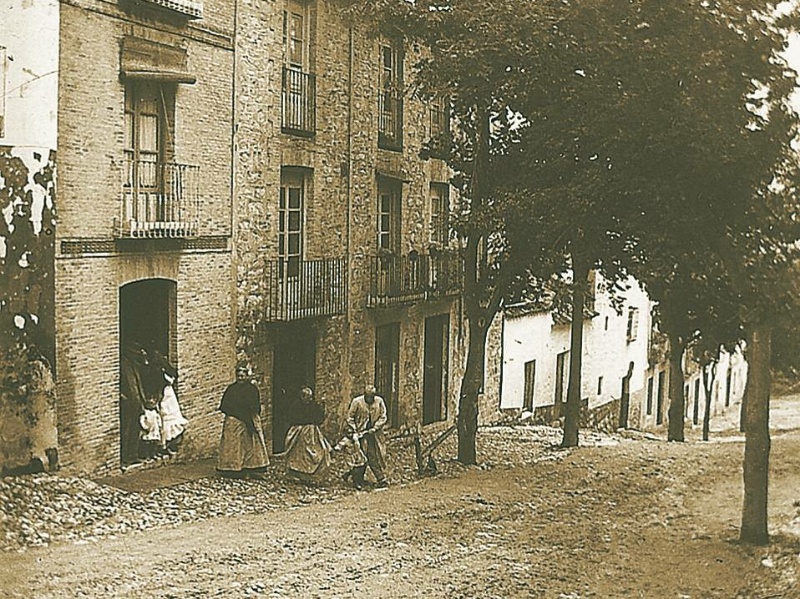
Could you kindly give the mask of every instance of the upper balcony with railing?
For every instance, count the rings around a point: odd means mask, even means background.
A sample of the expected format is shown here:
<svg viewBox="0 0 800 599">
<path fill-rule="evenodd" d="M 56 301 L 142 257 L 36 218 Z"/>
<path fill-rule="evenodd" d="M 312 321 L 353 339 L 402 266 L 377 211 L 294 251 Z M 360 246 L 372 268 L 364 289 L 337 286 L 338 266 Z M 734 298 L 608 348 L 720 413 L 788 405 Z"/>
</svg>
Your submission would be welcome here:
<svg viewBox="0 0 800 599">
<path fill-rule="evenodd" d="M 383 307 L 438 299 L 458 294 L 463 286 L 463 264 L 459 253 L 448 251 L 440 251 L 429 254 L 421 254 L 414 252 L 404 255 L 388 254 L 372 257 L 370 269 L 370 286 L 367 307 Z"/>
<path fill-rule="evenodd" d="M 269 322 L 281 322 L 342 314 L 347 310 L 347 271 L 346 260 L 341 258 L 310 260 L 302 260 L 293 257 L 288 259 L 267 261 L 265 265 L 265 319 Z"/>
<path fill-rule="evenodd" d="M 114 235 L 118 238 L 183 238 L 197 235 L 199 215 L 199 166 L 191 165 L 126 157 L 122 179 L 120 216 L 114 221 Z"/>
<path fill-rule="evenodd" d="M 305 137 L 310 137 L 314 135 L 316 130 L 316 79 L 314 74 L 304 72 L 295 68 L 284 66 L 282 73 L 282 132 Z"/>
</svg>

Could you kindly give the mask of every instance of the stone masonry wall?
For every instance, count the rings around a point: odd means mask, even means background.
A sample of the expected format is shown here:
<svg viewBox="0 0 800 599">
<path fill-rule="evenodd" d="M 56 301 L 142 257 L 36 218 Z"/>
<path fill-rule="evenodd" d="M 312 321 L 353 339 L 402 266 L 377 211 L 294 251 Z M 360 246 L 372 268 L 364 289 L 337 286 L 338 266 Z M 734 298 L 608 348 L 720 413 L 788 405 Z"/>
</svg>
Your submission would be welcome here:
<svg viewBox="0 0 800 599">
<path fill-rule="evenodd" d="M 270 398 L 271 356 L 281 327 L 261 327 L 266 299 L 263 262 L 277 258 L 277 220 L 281 167 L 304 167 L 309 172 L 304 225 L 305 258 L 348 258 L 348 313 L 306 324 L 317 330 L 316 373 L 317 397 L 325 400 L 330 418 L 325 427 L 333 435 L 343 419 L 348 399 L 374 376 L 375 327 L 392 322 L 400 322 L 400 419 L 403 424 L 416 422 L 421 418 L 424 318 L 449 312 L 451 329 L 448 415 L 453 418 L 463 359 L 463 337 L 454 331 L 460 322 L 454 301 L 436 302 L 385 309 L 367 309 L 371 260 L 376 250 L 377 216 L 377 169 L 402 174 L 402 251 L 427 252 L 430 181 L 447 182 L 447 173 L 441 160 L 421 161 L 417 154 L 427 135 L 428 108 L 406 94 L 403 152 L 394 152 L 378 149 L 378 122 L 379 40 L 373 33 L 343 20 L 331 4 L 321 1 L 309 4 L 311 40 L 310 72 L 316 74 L 316 134 L 309 140 L 281 133 L 281 70 L 283 62 L 282 3 L 244 3 L 240 8 L 237 53 L 236 223 L 235 230 L 237 293 L 237 351 L 240 357 L 249 358 L 259 372 L 263 396 Z M 408 50 L 404 69 L 408 81 L 415 56 Z"/>
</svg>

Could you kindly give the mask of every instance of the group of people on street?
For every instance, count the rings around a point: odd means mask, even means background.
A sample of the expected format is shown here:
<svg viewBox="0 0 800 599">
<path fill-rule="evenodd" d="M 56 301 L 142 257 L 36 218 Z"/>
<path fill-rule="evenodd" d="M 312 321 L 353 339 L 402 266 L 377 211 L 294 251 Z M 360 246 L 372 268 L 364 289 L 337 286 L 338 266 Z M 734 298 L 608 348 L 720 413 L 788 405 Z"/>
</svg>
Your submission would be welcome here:
<svg viewBox="0 0 800 599">
<path fill-rule="evenodd" d="M 124 346 L 121 364 L 120 420 L 121 432 L 121 462 L 125 464 L 176 454 L 183 437 L 188 420 L 182 414 L 175 389 L 178 375 L 177 370 L 157 348 L 145 349 L 139 342 L 131 342 Z"/>
<path fill-rule="evenodd" d="M 310 483 L 329 468 L 333 451 L 340 451 L 345 455 L 349 469 L 342 478 L 351 481 L 358 490 L 364 487 L 367 467 L 372 471 L 378 487 L 389 486 L 385 474 L 385 443 L 384 430 L 387 420 L 387 410 L 383 398 L 377 395 L 375 387 L 367 384 L 363 393 L 351 400 L 341 439 L 332 447 L 320 428 L 325 419 L 325 407 L 315 400 L 311 387 L 302 387 L 299 398 L 288 416 L 290 424 L 285 441 L 286 472 L 289 477 Z M 263 478 L 269 459 L 260 418 L 261 407 L 259 391 L 249 378 L 251 372 L 245 363 L 236 366 L 236 381 L 226 388 L 219 407 L 224 416 L 217 468 L 220 475 L 232 478 Z"/>
</svg>

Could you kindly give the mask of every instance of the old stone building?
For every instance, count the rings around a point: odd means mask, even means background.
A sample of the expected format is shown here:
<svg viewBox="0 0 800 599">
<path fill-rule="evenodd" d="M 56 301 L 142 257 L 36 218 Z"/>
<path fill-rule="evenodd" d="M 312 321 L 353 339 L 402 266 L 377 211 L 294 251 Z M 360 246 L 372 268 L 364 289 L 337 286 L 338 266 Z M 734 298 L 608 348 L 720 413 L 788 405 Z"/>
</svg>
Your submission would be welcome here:
<svg viewBox="0 0 800 599">
<path fill-rule="evenodd" d="M 128 348 L 158 350 L 178 368 L 177 393 L 189 424 L 181 451 L 187 458 L 214 454 L 222 423 L 216 407 L 237 359 L 249 362 L 262 393 L 266 431 L 275 452 L 281 451 L 288 413 L 301 385 L 311 385 L 329 410 L 326 432 L 335 437 L 349 397 L 373 381 L 388 403 L 391 429 L 452 421 L 463 353 L 457 297 L 461 270 L 448 235 L 449 174 L 443 159 L 418 157 L 424 143 L 447 134 L 447 117 L 441 103 L 425 104 L 408 91 L 407 73 L 415 58 L 402 39 L 381 36 L 360 25 L 345 21 L 333 6 L 323 1 L 254 3 L 214 0 L 37 0 L 13 5 L 16 26 L 30 33 L 46 11 L 51 33 L 53 94 L 42 111 L 52 122 L 53 161 L 58 153 L 58 184 L 51 186 L 59 220 L 49 228 L 53 316 L 50 332 L 58 401 L 58 447 L 61 466 L 72 471 L 106 472 L 139 460 L 122 435 L 129 422 L 120 400 L 126 377 L 124 357 Z"/>
<path fill-rule="evenodd" d="M 374 33 L 361 24 L 345 21 L 335 6 L 323 1 L 241 4 L 238 15 L 237 58 L 235 229 L 234 234 L 237 292 L 237 352 L 252 363 L 268 402 L 269 435 L 274 451 L 282 450 L 287 415 L 301 385 L 311 385 L 328 408 L 327 432 L 336 433 L 350 397 L 373 381 L 387 402 L 390 429 L 453 420 L 463 351 L 457 296 L 461 271 L 457 257 L 450 252 L 447 225 L 449 174 L 443 159 L 418 157 L 423 144 L 447 132 L 446 112 L 409 94 L 406 75 L 416 58 L 403 40 Z"/>
</svg>

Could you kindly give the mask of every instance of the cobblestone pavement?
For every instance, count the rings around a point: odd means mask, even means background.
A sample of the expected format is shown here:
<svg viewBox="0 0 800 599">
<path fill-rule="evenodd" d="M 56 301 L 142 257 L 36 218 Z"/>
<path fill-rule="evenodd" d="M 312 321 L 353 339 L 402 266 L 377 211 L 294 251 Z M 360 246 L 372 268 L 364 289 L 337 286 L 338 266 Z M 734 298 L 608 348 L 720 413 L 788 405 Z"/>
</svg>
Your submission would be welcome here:
<svg viewBox="0 0 800 599">
<path fill-rule="evenodd" d="M 419 481 L 414 468 L 413 449 L 401 440 L 390 443 L 391 489 L 354 492 L 341 481 L 336 467 L 319 488 L 287 481 L 277 459 L 264 481 L 241 481 L 207 477 L 134 493 L 81 478 L 44 475 L 0 479 L 0 542 L 0 596 L 19 597 L 461 597 L 551 597 L 562 599 L 642 597 L 797 598 L 800 563 L 800 432 L 784 432 L 774 439 L 770 514 L 775 542 L 768 548 L 745 548 L 734 544 L 740 504 L 740 442 L 668 444 L 634 432 L 621 436 L 584 433 L 580 450 L 559 450 L 560 431 L 544 427 L 515 426 L 480 429 L 479 438 L 480 467 L 466 468 L 440 457 L 440 476 Z M 450 437 L 436 454 L 455 455 L 455 439 Z M 800 402 L 773 406 L 793 417 Z"/>
</svg>

